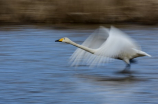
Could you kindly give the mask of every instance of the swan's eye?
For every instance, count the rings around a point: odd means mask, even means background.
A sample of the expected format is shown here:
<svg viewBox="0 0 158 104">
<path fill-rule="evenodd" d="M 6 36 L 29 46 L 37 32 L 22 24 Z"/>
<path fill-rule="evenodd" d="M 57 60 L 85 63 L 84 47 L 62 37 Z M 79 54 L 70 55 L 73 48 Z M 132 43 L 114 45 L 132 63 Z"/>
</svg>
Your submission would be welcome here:
<svg viewBox="0 0 158 104">
<path fill-rule="evenodd" d="M 65 39 L 63 38 L 59 39 L 59 41 L 61 42 Z"/>
</svg>

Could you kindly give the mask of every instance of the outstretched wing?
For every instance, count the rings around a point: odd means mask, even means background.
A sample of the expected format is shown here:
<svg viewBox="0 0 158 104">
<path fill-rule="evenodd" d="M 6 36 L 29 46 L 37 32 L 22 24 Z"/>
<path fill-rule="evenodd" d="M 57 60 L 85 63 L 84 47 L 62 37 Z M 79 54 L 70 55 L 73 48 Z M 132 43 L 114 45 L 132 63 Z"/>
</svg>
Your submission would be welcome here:
<svg viewBox="0 0 158 104">
<path fill-rule="evenodd" d="M 109 29 L 105 28 L 101 26 L 99 27 L 101 28 L 99 28 L 92 33 L 82 44 L 84 46 L 89 47 L 87 48 L 97 49 L 106 41 L 109 36 Z M 95 55 L 90 53 L 85 51 L 86 50 L 83 50 L 79 48 L 73 53 L 73 54 L 70 58 L 70 63 L 71 61 L 72 65 L 76 65 L 77 66 L 79 64 L 86 62 L 88 62 L 88 60 L 91 59 L 97 55 Z M 88 64 L 90 63 L 86 63 Z"/>
<path fill-rule="evenodd" d="M 114 27 L 111 27 L 109 34 L 109 37 L 106 42 L 103 43 L 101 47 L 97 49 L 95 54 L 101 57 L 105 57 L 118 58 L 118 57 L 121 58 L 132 58 L 132 55 L 133 57 L 136 53 L 134 49 L 140 50 L 140 48 L 136 43 L 134 40 L 129 37 L 124 33 L 120 30 Z M 95 64 L 96 64 L 102 59 L 97 59 L 99 60 L 95 60 Z"/>
</svg>

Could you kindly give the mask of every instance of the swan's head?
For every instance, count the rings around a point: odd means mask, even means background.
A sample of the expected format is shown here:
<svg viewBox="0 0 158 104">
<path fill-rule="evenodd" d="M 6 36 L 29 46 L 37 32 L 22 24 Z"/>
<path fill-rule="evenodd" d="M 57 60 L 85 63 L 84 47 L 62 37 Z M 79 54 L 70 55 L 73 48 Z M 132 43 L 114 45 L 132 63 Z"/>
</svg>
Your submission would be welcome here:
<svg viewBox="0 0 158 104">
<path fill-rule="evenodd" d="M 62 38 L 58 40 L 54 41 L 57 42 L 61 42 L 70 43 L 71 40 L 69 38 L 65 37 L 63 38 Z"/>
</svg>

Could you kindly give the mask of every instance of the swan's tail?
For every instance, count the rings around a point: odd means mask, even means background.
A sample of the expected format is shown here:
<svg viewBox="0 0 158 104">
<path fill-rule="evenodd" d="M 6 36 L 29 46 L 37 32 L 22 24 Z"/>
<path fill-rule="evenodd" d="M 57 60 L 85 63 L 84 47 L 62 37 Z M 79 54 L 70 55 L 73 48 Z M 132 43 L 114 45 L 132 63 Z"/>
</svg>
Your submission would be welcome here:
<svg viewBox="0 0 158 104">
<path fill-rule="evenodd" d="M 151 57 L 152 56 L 146 53 L 147 52 L 139 51 L 139 54 L 141 54 L 145 56 Z"/>
<path fill-rule="evenodd" d="M 147 54 L 147 53 L 133 48 L 136 52 L 137 50 L 137 53 L 141 56 L 146 56 L 151 57 L 151 55 Z"/>
</svg>

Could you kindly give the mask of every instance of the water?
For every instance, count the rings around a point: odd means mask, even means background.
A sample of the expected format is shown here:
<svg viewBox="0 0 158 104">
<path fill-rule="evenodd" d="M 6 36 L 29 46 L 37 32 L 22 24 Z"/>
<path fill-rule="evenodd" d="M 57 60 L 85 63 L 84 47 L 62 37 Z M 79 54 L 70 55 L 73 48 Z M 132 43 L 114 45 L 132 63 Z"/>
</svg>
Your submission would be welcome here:
<svg viewBox="0 0 158 104">
<path fill-rule="evenodd" d="M 70 64 L 68 62 L 70 56 L 74 51 L 77 48 L 68 44 L 55 42 L 54 41 L 63 37 L 68 37 L 72 40 L 78 43 L 82 43 L 94 29 L 99 26 L 76 26 L 65 28 L 44 27 L 34 26 L 4 26 L 0 28 L 0 104 L 68 104 L 134 104 L 132 103 L 143 104 L 148 103 L 153 104 L 157 104 L 158 100 L 158 46 L 158 27 L 142 26 L 117 26 L 122 30 L 127 33 L 138 42 L 142 46 L 142 50 L 153 56 L 151 57 L 144 57 L 138 58 L 138 64 L 134 64 L 131 69 L 134 77 L 130 77 L 126 75 L 115 74 L 117 71 L 121 71 L 126 65 L 121 61 L 116 61 L 104 65 L 99 67 L 91 68 L 87 66 L 79 66 L 78 68 L 70 67 Z"/>
</svg>

